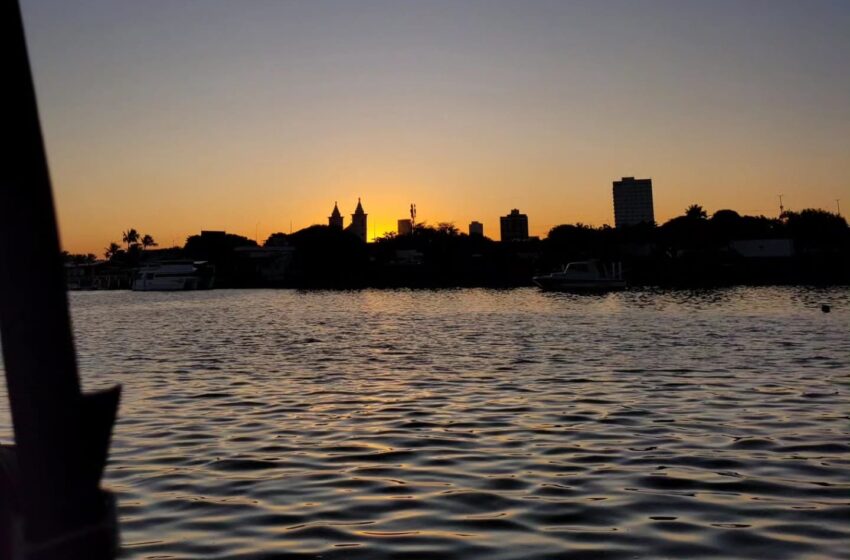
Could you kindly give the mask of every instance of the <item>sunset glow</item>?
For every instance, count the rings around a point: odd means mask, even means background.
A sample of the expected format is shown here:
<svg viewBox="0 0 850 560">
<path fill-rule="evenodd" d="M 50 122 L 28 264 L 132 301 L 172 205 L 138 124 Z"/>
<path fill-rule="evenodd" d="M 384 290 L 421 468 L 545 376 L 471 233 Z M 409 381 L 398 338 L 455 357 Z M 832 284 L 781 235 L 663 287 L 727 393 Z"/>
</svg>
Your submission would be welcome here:
<svg viewBox="0 0 850 560">
<path fill-rule="evenodd" d="M 629 2 L 582 3 L 442 2 L 79 2 L 73 8 L 54 0 L 27 0 L 23 6 L 65 248 L 75 252 L 98 252 L 130 226 L 151 234 L 163 245 L 181 244 L 200 229 L 224 229 L 252 238 L 326 222 L 335 200 L 348 221 L 359 196 L 369 217 L 369 237 L 393 230 L 416 201 L 421 221 L 454 223 L 464 232 L 472 219 L 484 222 L 485 234 L 498 239 L 498 217 L 517 207 L 529 215 L 531 235 L 542 235 L 560 223 L 612 224 L 611 182 L 624 175 L 653 178 L 656 220 L 664 222 L 695 202 L 711 211 L 731 207 L 743 213 L 777 215 L 780 192 L 787 208 L 836 208 L 836 199 L 849 198 L 850 78 L 845 67 L 850 48 L 850 11 L 843 3 Z"/>
</svg>

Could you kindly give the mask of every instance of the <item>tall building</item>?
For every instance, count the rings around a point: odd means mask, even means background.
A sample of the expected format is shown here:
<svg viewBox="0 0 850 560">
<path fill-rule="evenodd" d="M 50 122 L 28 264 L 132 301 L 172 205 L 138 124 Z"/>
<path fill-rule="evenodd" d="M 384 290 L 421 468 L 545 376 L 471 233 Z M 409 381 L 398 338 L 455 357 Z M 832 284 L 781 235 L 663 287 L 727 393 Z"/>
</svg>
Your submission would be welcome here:
<svg viewBox="0 0 850 560">
<path fill-rule="evenodd" d="M 404 235 L 408 235 L 412 233 L 413 227 L 411 219 L 398 219 L 398 227 L 397 232 L 399 236 Z"/>
<path fill-rule="evenodd" d="M 347 229 L 352 232 L 365 242 L 367 241 L 367 215 L 364 211 L 360 200 L 358 197 L 358 203 L 354 213 L 352 215 L 352 220 Z"/>
<path fill-rule="evenodd" d="M 624 177 L 619 181 L 613 181 L 613 195 L 615 222 L 616 227 L 635 225 L 644 222 L 654 224 L 654 214 L 652 190 L 652 179 L 636 179 L 632 177 Z"/>
<path fill-rule="evenodd" d="M 484 233 L 483 224 L 477 221 L 472 221 L 469 225 L 469 236 L 482 236 L 483 238 Z"/>
<path fill-rule="evenodd" d="M 329 218 L 329 227 L 343 230 L 343 225 L 344 219 L 339 210 L 336 201 L 335 205 L 331 215 Z"/>
<path fill-rule="evenodd" d="M 528 216 L 520 213 L 518 209 L 512 209 L 509 215 L 500 217 L 501 237 L 501 241 L 513 241 L 526 240 L 529 238 L 528 229 Z"/>
</svg>

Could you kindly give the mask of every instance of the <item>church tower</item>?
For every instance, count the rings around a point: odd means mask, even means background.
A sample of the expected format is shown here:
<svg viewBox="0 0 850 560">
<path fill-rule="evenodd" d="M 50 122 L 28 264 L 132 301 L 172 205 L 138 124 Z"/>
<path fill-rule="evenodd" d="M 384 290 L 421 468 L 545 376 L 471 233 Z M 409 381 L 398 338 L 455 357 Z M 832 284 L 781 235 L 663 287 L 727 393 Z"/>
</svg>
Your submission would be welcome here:
<svg viewBox="0 0 850 560">
<path fill-rule="evenodd" d="M 341 214 L 339 210 L 336 201 L 335 205 L 331 215 L 329 218 L 329 227 L 341 230 L 343 229 L 343 223 L 344 219 Z"/>
<path fill-rule="evenodd" d="M 367 215 L 364 211 L 359 198 L 358 199 L 358 203 L 354 213 L 352 216 L 352 221 L 350 226 L 349 226 L 352 232 L 365 242 L 367 241 Z"/>
</svg>

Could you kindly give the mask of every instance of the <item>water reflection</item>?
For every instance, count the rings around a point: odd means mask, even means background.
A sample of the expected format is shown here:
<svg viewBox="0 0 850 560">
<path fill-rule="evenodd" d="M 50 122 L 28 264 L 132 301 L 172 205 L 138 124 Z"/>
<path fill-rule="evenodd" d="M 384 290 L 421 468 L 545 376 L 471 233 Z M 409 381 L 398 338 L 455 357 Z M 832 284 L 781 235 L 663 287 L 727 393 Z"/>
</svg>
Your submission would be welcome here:
<svg viewBox="0 0 850 560">
<path fill-rule="evenodd" d="M 72 300 L 82 370 L 87 388 L 119 381 L 127 387 L 107 480 L 120 496 L 126 557 L 495 558 L 772 557 L 840 557 L 850 536 L 850 451 L 847 412 L 850 407 L 850 340 L 846 333 L 850 309 L 849 291 L 757 288 L 691 292 L 632 291 L 596 296 L 543 293 L 535 290 L 365 291 L 350 292 L 222 291 L 173 294 L 79 293 Z M 823 300 L 834 306 L 829 316 L 819 312 Z M 6 413 L 2 413 L 3 434 L 9 433 Z"/>
</svg>

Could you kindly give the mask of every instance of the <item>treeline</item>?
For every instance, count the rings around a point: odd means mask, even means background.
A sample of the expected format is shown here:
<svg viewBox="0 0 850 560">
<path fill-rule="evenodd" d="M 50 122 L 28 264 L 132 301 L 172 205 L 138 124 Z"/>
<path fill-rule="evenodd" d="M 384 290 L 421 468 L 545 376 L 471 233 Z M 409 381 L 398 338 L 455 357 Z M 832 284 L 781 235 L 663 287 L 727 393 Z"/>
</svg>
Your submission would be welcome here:
<svg viewBox="0 0 850 560">
<path fill-rule="evenodd" d="M 784 212 L 779 218 L 740 215 L 733 210 L 719 210 L 710 216 L 701 206 L 691 205 L 683 214 L 660 225 L 644 224 L 616 229 L 605 226 L 596 228 L 579 224 L 558 226 L 552 229 L 544 242 L 538 267 L 542 269 L 555 267 L 566 261 L 596 258 L 624 262 L 629 282 L 635 284 L 706 286 L 730 284 L 817 283 L 847 283 L 850 279 L 850 229 L 843 216 L 817 209 Z"/>
<path fill-rule="evenodd" d="M 136 266 L 141 261 L 142 252 L 150 248 L 159 246 L 150 234 L 141 234 L 134 228 L 130 228 L 122 233 L 122 240 L 125 244 L 125 248 L 115 242 L 111 242 L 104 250 L 103 255 L 107 261 L 117 264 Z M 67 264 L 93 264 L 99 261 L 94 253 L 82 254 L 72 254 L 67 251 L 62 251 L 63 261 Z"/>
<path fill-rule="evenodd" d="M 623 228 L 595 227 L 577 223 L 554 226 L 545 238 L 503 243 L 481 236 L 468 236 L 450 223 L 416 224 L 408 235 L 387 234 L 368 245 L 349 232 L 318 224 L 290 234 L 273 233 L 261 246 L 247 237 L 221 232 L 207 232 L 189 237 L 183 248 L 155 249 L 153 238 L 128 230 L 123 237 L 125 248 L 112 244 L 107 250 L 108 266 L 127 269 L 151 260 L 188 259 L 209 261 L 215 268 L 216 287 L 276 287 L 321 288 L 478 286 L 499 287 L 530 285 L 533 274 L 555 271 L 568 262 L 591 259 L 622 262 L 626 278 L 631 285 L 712 286 L 732 284 L 850 283 L 850 229 L 845 219 L 837 214 L 815 209 L 784 213 L 781 217 L 743 216 L 732 210 L 719 210 L 710 216 L 701 206 L 692 205 L 683 214 L 660 225 L 644 224 Z M 76 262 L 89 262 L 93 256 L 68 256 Z"/>
</svg>

